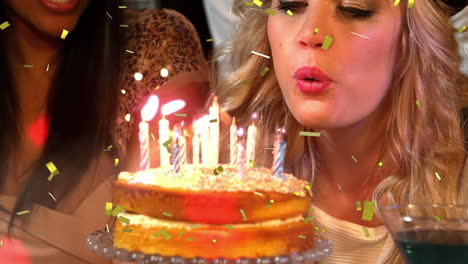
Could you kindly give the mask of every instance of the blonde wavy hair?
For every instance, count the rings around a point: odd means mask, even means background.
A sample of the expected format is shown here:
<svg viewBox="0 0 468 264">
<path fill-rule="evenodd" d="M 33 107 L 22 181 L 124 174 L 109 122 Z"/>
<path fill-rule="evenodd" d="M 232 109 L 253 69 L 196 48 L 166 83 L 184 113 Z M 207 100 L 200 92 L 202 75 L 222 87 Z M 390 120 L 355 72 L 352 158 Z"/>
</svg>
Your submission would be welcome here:
<svg viewBox="0 0 468 264">
<path fill-rule="evenodd" d="M 385 135 L 380 136 L 384 141 L 382 155 L 388 157 L 400 167 L 398 173 L 383 180 L 376 188 L 373 194 L 373 199 L 376 203 L 384 194 L 391 194 L 392 203 L 467 203 L 467 197 L 462 195 L 468 191 L 468 182 L 463 175 L 468 175 L 464 171 L 465 152 L 464 147 L 465 143 L 460 110 L 468 105 L 467 77 L 459 71 L 461 60 L 457 52 L 457 43 L 454 36 L 456 31 L 450 21 L 448 6 L 434 0 L 418 0 L 412 9 L 407 9 L 407 1 L 403 0 L 399 5 L 402 13 L 401 30 L 398 43 L 399 57 L 396 62 L 389 95 L 390 107 L 387 114 Z M 300 131 L 311 130 L 302 126 L 295 120 L 284 101 L 275 76 L 272 61 L 250 54 L 253 50 L 267 55 L 271 55 L 267 32 L 268 8 L 271 8 L 271 0 L 263 1 L 262 7 L 246 6 L 244 1 L 236 0 L 233 9 L 235 13 L 241 17 L 234 40 L 215 50 L 214 57 L 229 56 L 232 68 L 232 72 L 213 75 L 212 85 L 222 107 L 241 123 L 248 122 L 249 113 L 256 112 L 260 115 L 259 126 L 261 135 L 271 135 L 277 126 L 285 126 L 288 132 L 287 140 L 288 144 L 286 162 L 297 177 L 313 181 L 319 167 L 317 159 L 319 154 L 315 146 L 315 138 L 297 136 Z M 393 248 L 385 263 L 402 263 L 401 257 L 397 249 Z M 264 78 L 258 73 L 267 66 L 270 71 Z M 416 99 L 423 105 L 420 110 L 416 104 Z M 443 178 L 439 181 L 435 175 L 435 171 Z M 381 216 L 377 209 L 376 215 L 381 221 Z"/>
</svg>

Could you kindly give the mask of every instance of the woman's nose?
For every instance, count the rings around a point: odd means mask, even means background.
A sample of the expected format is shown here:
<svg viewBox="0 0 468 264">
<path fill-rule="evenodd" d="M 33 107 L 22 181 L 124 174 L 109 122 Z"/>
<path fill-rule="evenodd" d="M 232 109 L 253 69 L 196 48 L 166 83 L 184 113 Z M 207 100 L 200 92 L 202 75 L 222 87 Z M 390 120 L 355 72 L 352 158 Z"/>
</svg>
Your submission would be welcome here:
<svg viewBox="0 0 468 264">
<path fill-rule="evenodd" d="M 301 25 L 298 27 L 297 40 L 301 47 L 310 48 L 321 48 L 323 44 L 326 35 L 331 35 L 327 31 L 328 28 L 327 23 L 327 17 L 331 17 L 326 15 L 328 6 L 320 3 L 326 1 L 310 1 L 310 3 L 314 3 L 308 6 L 308 10 L 303 14 L 302 20 L 300 20 Z"/>
</svg>

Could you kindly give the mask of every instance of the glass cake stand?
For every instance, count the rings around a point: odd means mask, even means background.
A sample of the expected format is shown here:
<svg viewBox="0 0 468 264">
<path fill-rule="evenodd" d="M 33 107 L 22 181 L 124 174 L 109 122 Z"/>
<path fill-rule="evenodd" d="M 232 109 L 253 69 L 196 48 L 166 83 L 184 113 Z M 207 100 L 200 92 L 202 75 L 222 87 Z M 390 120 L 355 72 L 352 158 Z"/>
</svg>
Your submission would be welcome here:
<svg viewBox="0 0 468 264">
<path fill-rule="evenodd" d="M 121 261 L 141 263 L 174 264 L 311 264 L 324 259 L 330 255 L 332 248 L 332 242 L 320 237 L 314 237 L 315 248 L 301 252 L 293 253 L 289 255 L 283 255 L 271 257 L 248 258 L 230 259 L 221 258 L 215 259 L 205 259 L 201 257 L 191 258 L 185 258 L 178 256 L 162 256 L 158 254 L 152 254 L 150 255 L 139 252 L 133 252 L 113 247 L 113 241 L 114 237 L 112 228 L 108 233 L 107 229 L 103 229 L 92 233 L 87 237 L 86 243 L 88 248 L 96 254 L 109 258 L 116 259 Z"/>
</svg>

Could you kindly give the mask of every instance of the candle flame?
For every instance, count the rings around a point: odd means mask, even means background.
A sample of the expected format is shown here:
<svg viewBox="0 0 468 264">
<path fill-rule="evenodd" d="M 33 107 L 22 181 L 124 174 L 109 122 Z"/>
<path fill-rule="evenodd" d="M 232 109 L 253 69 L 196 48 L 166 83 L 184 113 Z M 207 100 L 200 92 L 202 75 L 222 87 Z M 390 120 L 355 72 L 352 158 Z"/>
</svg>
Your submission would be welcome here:
<svg viewBox="0 0 468 264">
<path fill-rule="evenodd" d="M 141 112 L 143 122 L 144 121 L 150 121 L 156 114 L 158 110 L 159 104 L 159 99 L 157 96 L 153 95 L 148 100 L 148 101 L 143 108 Z"/>
<path fill-rule="evenodd" d="M 181 100 L 174 100 L 162 106 L 161 111 L 163 116 L 166 116 L 173 113 L 178 111 L 185 107 L 186 104 L 185 101 Z"/>
</svg>

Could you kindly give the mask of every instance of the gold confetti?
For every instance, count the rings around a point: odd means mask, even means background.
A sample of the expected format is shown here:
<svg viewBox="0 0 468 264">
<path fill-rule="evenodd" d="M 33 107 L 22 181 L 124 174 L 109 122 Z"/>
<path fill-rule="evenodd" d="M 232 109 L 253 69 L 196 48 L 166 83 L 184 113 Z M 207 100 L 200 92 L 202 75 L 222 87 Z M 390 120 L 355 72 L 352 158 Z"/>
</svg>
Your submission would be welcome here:
<svg viewBox="0 0 468 264">
<path fill-rule="evenodd" d="M 352 155 L 352 159 L 357 163 L 357 159 L 353 156 Z"/>
<path fill-rule="evenodd" d="M 294 14 L 292 11 L 288 10 L 287 9 L 287 13 L 289 16 L 293 16 Z"/>
<path fill-rule="evenodd" d="M 67 36 L 69 32 L 70 31 L 68 31 L 64 29 L 63 30 L 61 36 L 62 39 L 65 39 Z"/>
<path fill-rule="evenodd" d="M 51 173 L 49 177 L 48 178 L 49 181 L 51 181 L 53 177 L 59 174 L 60 173 L 59 171 L 56 167 L 52 161 L 46 164 L 46 166 L 50 172 Z"/>
<path fill-rule="evenodd" d="M 395 0 L 394 5 L 394 6 L 398 6 L 398 5 L 400 2 L 400 0 Z"/>
<path fill-rule="evenodd" d="M 213 238 L 212 243 L 216 243 L 216 241 L 218 240 L 214 239 Z"/>
<path fill-rule="evenodd" d="M 420 108 L 421 110 L 421 104 L 419 100 L 416 100 L 416 104 L 419 110 Z"/>
<path fill-rule="evenodd" d="M 356 209 L 357 211 L 361 211 L 362 210 L 361 206 L 361 202 L 360 201 L 356 201 Z"/>
<path fill-rule="evenodd" d="M 114 161 L 114 165 L 116 168 L 119 164 L 119 159 L 117 158 L 116 157 Z"/>
<path fill-rule="evenodd" d="M 299 136 L 306 136 L 319 137 L 321 136 L 321 132 L 315 132 L 301 131 L 299 134 Z"/>
<path fill-rule="evenodd" d="M 223 172 L 224 170 L 224 169 L 221 165 L 219 166 L 215 169 L 214 169 L 213 173 L 214 171 L 214 175 L 217 175 Z"/>
<path fill-rule="evenodd" d="M 414 0 L 409 0 L 408 3 L 408 8 L 412 8 L 414 5 Z"/>
<path fill-rule="evenodd" d="M 225 227 L 232 230 L 233 228 L 233 226 L 228 224 L 226 224 Z"/>
<path fill-rule="evenodd" d="M 31 65 L 24 65 L 24 68 L 32 68 L 35 66 Z"/>
<path fill-rule="evenodd" d="M 130 219 L 127 218 L 123 216 L 121 216 L 117 219 L 120 221 L 126 224 L 130 224 Z"/>
<path fill-rule="evenodd" d="M 306 236 L 302 235 L 298 235 L 299 238 L 306 239 Z"/>
<path fill-rule="evenodd" d="M 244 221 L 248 219 L 247 218 L 243 209 L 240 209 L 240 214 L 241 212 Z"/>
<path fill-rule="evenodd" d="M 30 211 L 28 210 L 24 210 L 16 213 L 18 215 L 22 215 L 30 213 Z"/>
<path fill-rule="evenodd" d="M 435 220 L 440 222 L 441 220 L 442 219 L 438 216 L 434 216 L 434 218 Z"/>
<path fill-rule="evenodd" d="M 323 51 L 324 50 L 328 50 L 330 47 L 333 41 L 333 38 L 327 35 L 326 34 L 324 42 L 322 46 Z"/>
<path fill-rule="evenodd" d="M 212 38 L 208 39 L 205 41 L 209 42 L 213 42 L 215 40 Z"/>
<path fill-rule="evenodd" d="M 268 67 L 265 67 L 260 74 L 263 78 L 267 73 L 268 73 L 269 69 Z"/>
<path fill-rule="evenodd" d="M 0 25 L 0 29 L 3 30 L 4 30 L 10 26 L 10 25 L 8 21 L 6 21 L 1 24 Z"/>
<path fill-rule="evenodd" d="M 382 167 L 384 163 L 383 162 L 379 162 L 378 165 L 380 167 Z"/>
<path fill-rule="evenodd" d="M 435 173 L 436 178 L 440 181 L 441 179 L 440 175 L 436 172 Z"/>
<path fill-rule="evenodd" d="M 170 217 L 174 216 L 173 215 L 169 213 L 165 212 L 163 212 L 163 215 Z"/>
<path fill-rule="evenodd" d="M 195 224 L 190 227 L 193 228 L 201 226 L 200 224 Z"/>
<path fill-rule="evenodd" d="M 176 112 L 175 116 L 186 117 L 187 117 L 187 114 L 177 113 Z"/>
<path fill-rule="evenodd" d="M 106 202 L 105 210 L 105 214 L 106 216 L 110 216 L 112 211 L 113 204 L 110 202 Z"/>
<path fill-rule="evenodd" d="M 191 241 L 192 241 L 192 238 L 188 237 L 187 236 L 186 240 Z"/>
<path fill-rule="evenodd" d="M 113 148 L 113 145 L 110 145 L 106 148 L 109 150 Z"/>
<path fill-rule="evenodd" d="M 373 201 L 364 201 L 364 208 L 362 218 L 362 220 L 371 221 L 372 221 L 374 213 L 375 207 L 375 202 Z"/>
<path fill-rule="evenodd" d="M 466 30 L 466 26 L 464 25 L 462 25 L 458 31 L 458 33 L 462 33 Z"/>
<path fill-rule="evenodd" d="M 120 27 L 128 27 L 128 25 L 126 24 L 121 24 Z"/>
<path fill-rule="evenodd" d="M 370 235 L 368 229 L 366 227 L 362 227 L 362 228 L 364 232 L 366 237 L 370 237 Z"/>
<path fill-rule="evenodd" d="M 209 121 L 211 122 L 209 123 L 214 123 L 218 122 L 218 119 L 213 119 Z"/>
<path fill-rule="evenodd" d="M 266 9 L 268 10 L 264 11 L 270 15 L 275 15 L 276 14 L 275 10 L 271 9 Z"/>
<path fill-rule="evenodd" d="M 300 196 L 300 192 L 298 191 L 294 191 L 293 193 L 295 194 L 293 195 Z"/>
<path fill-rule="evenodd" d="M 317 28 L 315 28 L 313 34 L 315 34 L 313 35 L 318 34 L 319 29 Z"/>
<path fill-rule="evenodd" d="M 304 188 L 309 191 L 310 189 L 311 191 L 312 184 L 310 183 L 308 183 Z"/>
<path fill-rule="evenodd" d="M 119 9 L 123 9 L 127 8 L 127 6 L 118 6 Z"/>
<path fill-rule="evenodd" d="M 258 6 L 261 7 L 263 4 L 263 2 L 259 0 L 253 0 L 253 3 Z"/>
<path fill-rule="evenodd" d="M 122 211 L 123 211 L 123 207 L 121 205 L 117 205 L 113 211 L 112 210 L 111 215 L 115 217 L 116 216 Z"/>
</svg>

